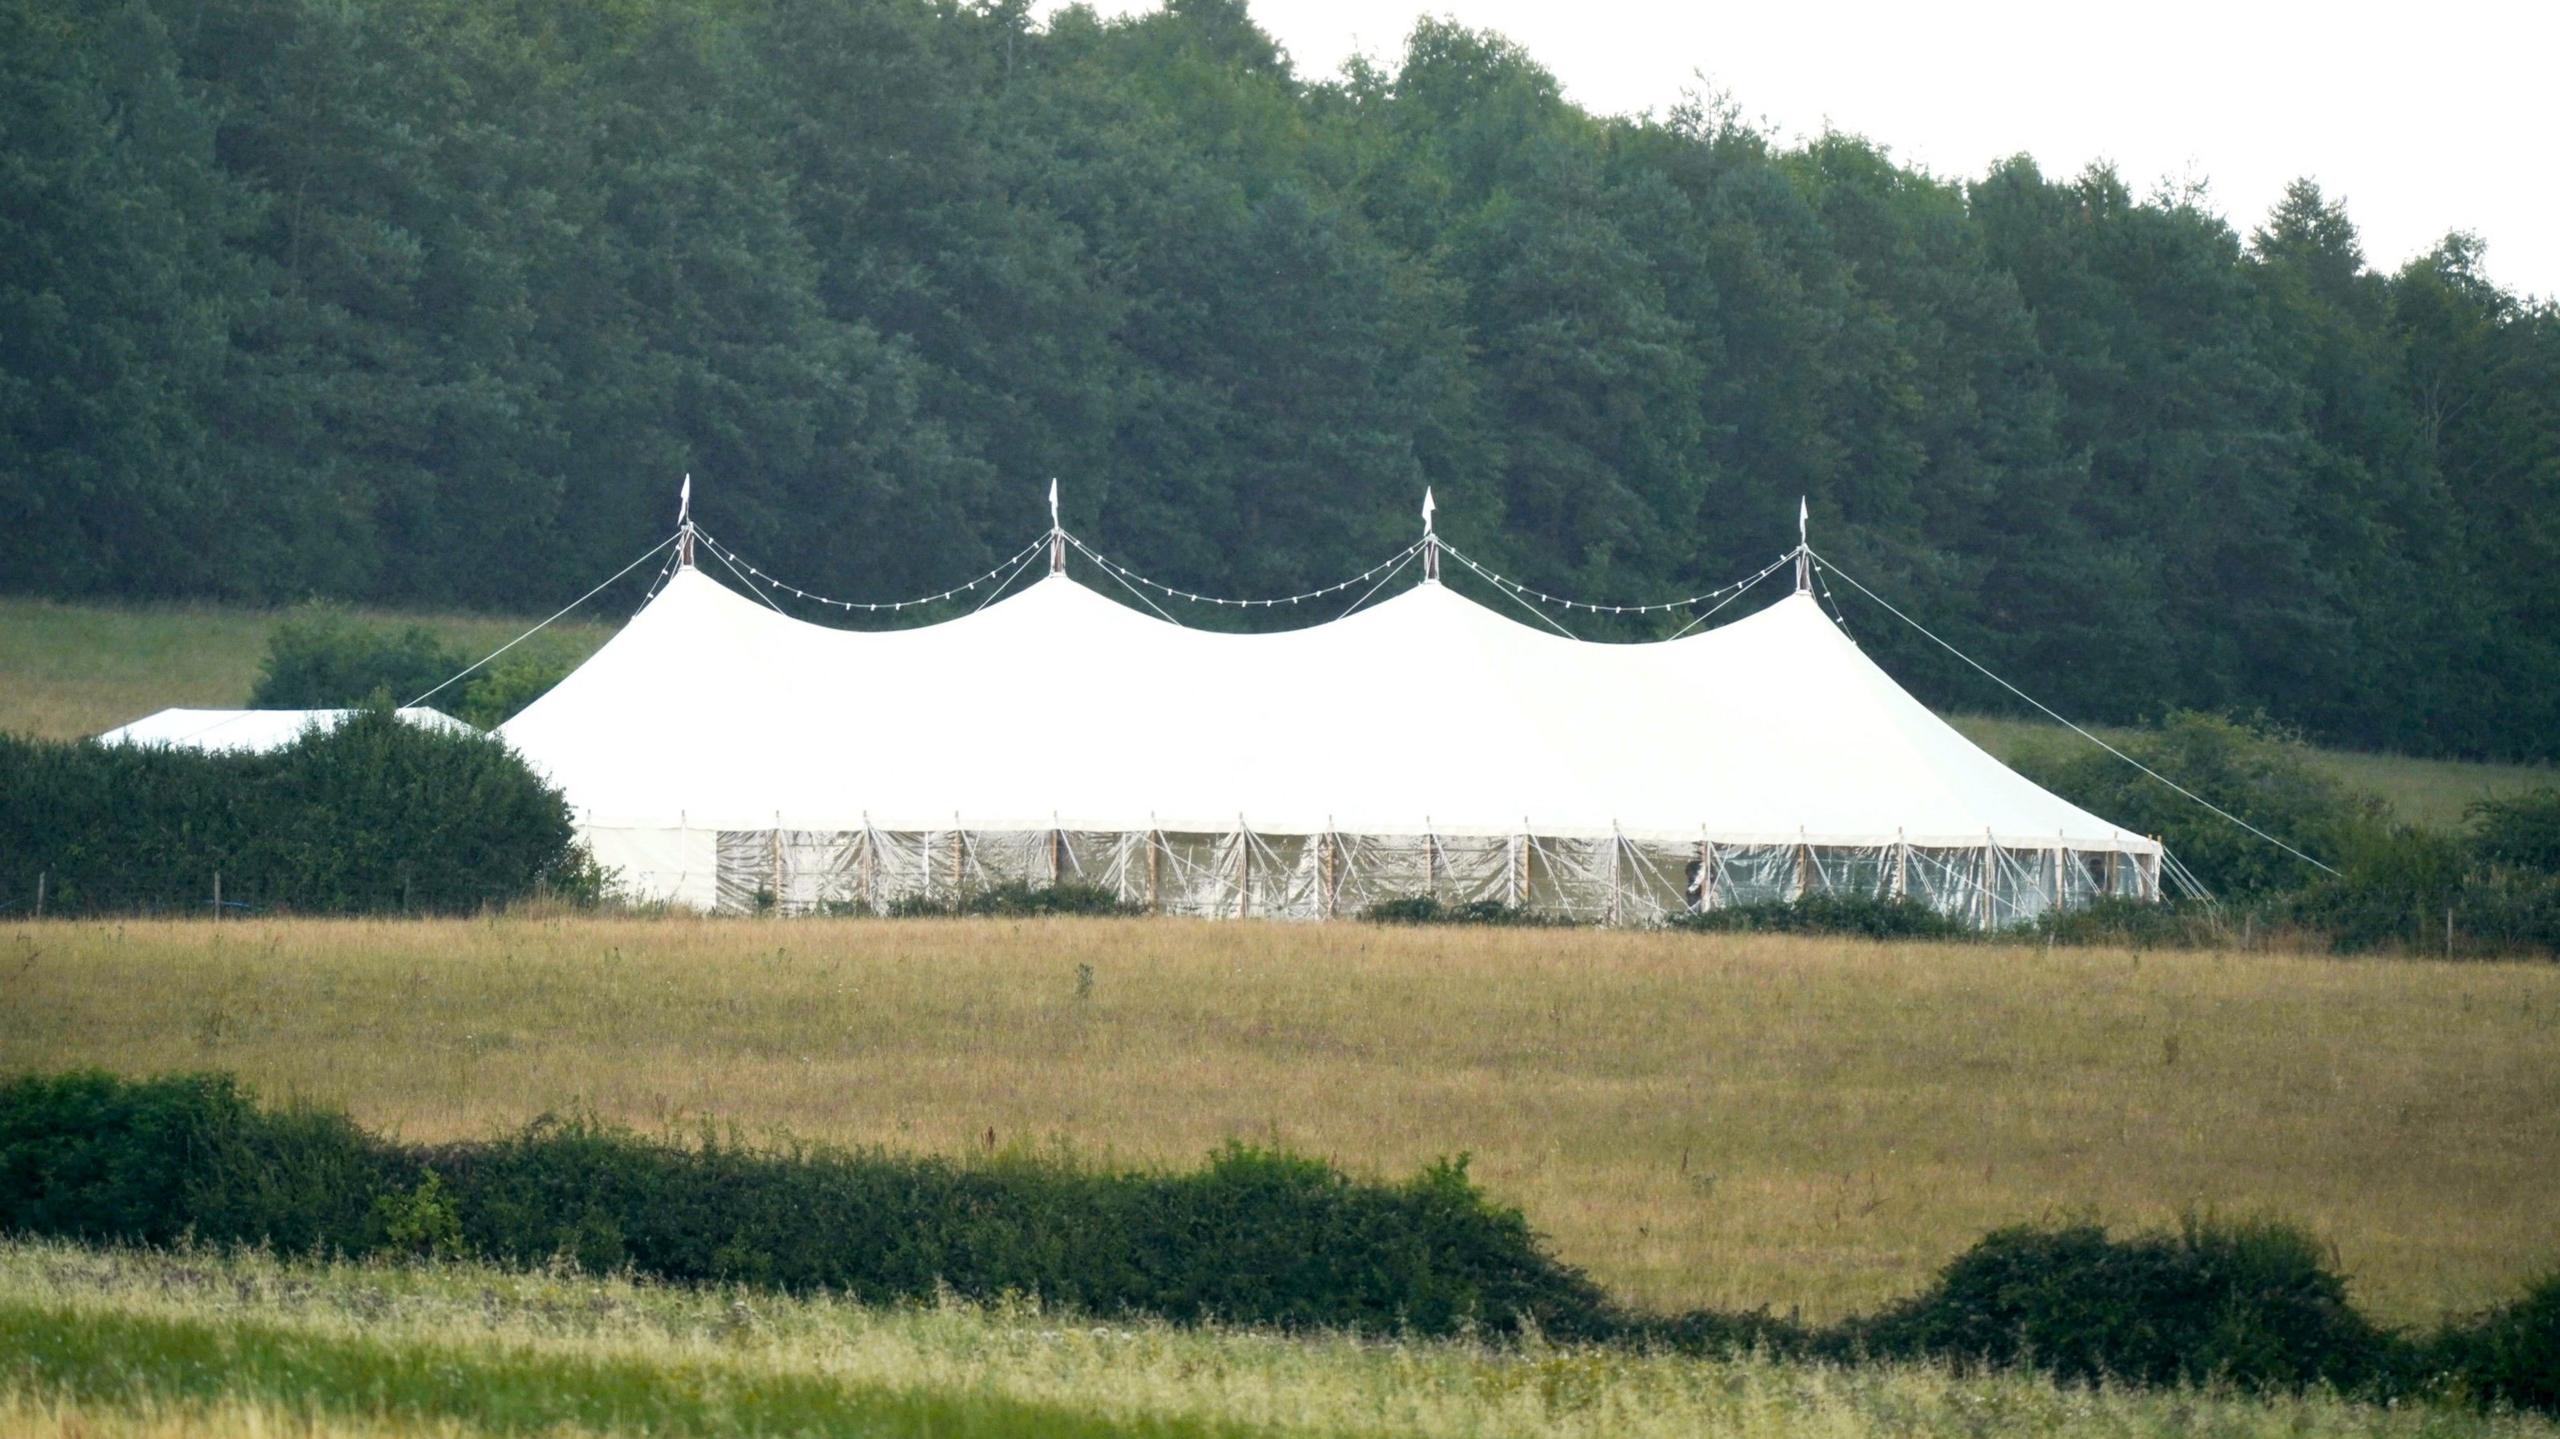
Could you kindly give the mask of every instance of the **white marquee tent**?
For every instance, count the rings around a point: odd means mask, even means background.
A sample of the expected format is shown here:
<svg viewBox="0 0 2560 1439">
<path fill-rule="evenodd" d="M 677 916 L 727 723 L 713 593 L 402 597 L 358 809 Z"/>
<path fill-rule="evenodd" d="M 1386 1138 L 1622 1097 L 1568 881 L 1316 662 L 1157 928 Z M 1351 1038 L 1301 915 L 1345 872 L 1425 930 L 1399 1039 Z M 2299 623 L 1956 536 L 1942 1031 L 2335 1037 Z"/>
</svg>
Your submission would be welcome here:
<svg viewBox="0 0 2560 1439">
<path fill-rule="evenodd" d="M 344 709 L 209 709 L 168 708 L 97 736 L 101 743 L 156 745 L 212 751 L 263 752 L 285 748 L 311 727 L 334 728 L 357 711 Z M 472 725 L 428 707 L 397 709 L 397 717 L 411 724 L 463 733 L 477 733 Z"/>
<path fill-rule="evenodd" d="M 1332 623 L 1252 636 L 1192 630 L 1135 611 L 1058 572 L 972 614 L 919 629 L 856 633 L 791 619 L 687 566 L 595 657 L 498 732 L 566 793 L 596 854 L 634 895 L 705 909 L 869 909 L 1016 879 L 1089 883 L 1179 913 L 1324 917 L 1424 892 L 1452 902 L 1494 900 L 1616 922 L 1820 890 L 1907 895 L 1989 925 L 2100 895 L 2157 896 L 2161 849 L 2038 788 L 1963 738 L 1895 684 L 1801 591 L 1723 627 L 1656 643 L 1591 644 L 1526 627 L 1429 580 Z"/>
</svg>

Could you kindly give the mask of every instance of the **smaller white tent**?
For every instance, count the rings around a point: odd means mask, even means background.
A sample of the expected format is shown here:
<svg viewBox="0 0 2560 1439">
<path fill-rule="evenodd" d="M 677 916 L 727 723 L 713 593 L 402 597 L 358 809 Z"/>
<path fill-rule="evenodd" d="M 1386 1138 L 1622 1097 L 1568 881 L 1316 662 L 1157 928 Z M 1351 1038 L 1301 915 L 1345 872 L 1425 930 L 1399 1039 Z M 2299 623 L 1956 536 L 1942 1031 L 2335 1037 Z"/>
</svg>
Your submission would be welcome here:
<svg viewBox="0 0 2560 1439">
<path fill-rule="evenodd" d="M 313 726 L 331 730 L 359 711 L 350 709 L 217 709 L 168 708 L 99 735 L 99 743 L 154 745 L 218 752 L 267 752 L 287 747 Z M 411 707 L 394 711 L 399 719 L 426 728 L 461 733 L 479 733 L 472 725 L 431 708 Z"/>
</svg>

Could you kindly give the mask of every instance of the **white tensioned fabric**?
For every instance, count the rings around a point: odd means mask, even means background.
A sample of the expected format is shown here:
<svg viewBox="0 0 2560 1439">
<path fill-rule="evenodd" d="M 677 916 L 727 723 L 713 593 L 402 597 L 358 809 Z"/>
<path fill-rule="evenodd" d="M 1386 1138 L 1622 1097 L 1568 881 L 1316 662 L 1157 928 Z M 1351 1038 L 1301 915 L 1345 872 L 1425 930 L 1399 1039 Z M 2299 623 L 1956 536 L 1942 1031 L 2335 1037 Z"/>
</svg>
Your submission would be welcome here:
<svg viewBox="0 0 2560 1439">
<path fill-rule="evenodd" d="M 1902 691 L 1801 594 L 1717 629 L 1662 643 L 1598 645 L 1531 629 L 1430 582 L 1335 622 L 1260 636 L 1184 630 L 1056 576 L 970 616 L 919 629 L 857 633 L 801 623 L 686 569 L 592 659 L 499 732 L 566 792 L 600 857 L 638 893 L 691 903 L 879 906 L 895 895 L 964 890 L 981 878 L 1070 876 L 1192 912 L 1332 913 L 1345 887 L 1530 902 L 1620 919 L 1676 904 L 1702 846 L 1718 851 L 1707 899 L 1840 887 L 1914 893 L 1955 910 L 1971 886 L 2065 901 L 2074 894 L 2154 892 L 2158 846 L 2068 804 L 1999 764 Z M 766 835 L 768 883 L 750 865 L 748 839 Z"/>
<path fill-rule="evenodd" d="M 158 745 L 211 751 L 262 752 L 284 748 L 297 740 L 309 727 L 334 728 L 357 711 L 342 709 L 301 710 L 285 709 L 253 709 L 231 710 L 174 708 L 163 710 L 97 736 L 100 743 Z M 459 733 L 478 733 L 470 724 L 427 707 L 397 709 L 396 716 L 413 725 Z"/>
</svg>

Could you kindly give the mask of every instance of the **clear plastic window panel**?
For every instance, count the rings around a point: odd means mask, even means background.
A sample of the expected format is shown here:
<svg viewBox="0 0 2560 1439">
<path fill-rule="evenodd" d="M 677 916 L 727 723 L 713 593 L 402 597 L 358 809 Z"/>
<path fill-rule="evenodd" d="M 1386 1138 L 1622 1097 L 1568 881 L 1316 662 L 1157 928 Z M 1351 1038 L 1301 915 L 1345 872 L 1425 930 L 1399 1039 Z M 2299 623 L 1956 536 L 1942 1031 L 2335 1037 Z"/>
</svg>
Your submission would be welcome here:
<svg viewBox="0 0 2560 1439">
<path fill-rule="evenodd" d="M 1490 901 L 1596 924 L 1645 925 L 1690 909 L 1788 901 L 1807 893 L 1906 898 L 1981 927 L 2009 927 L 2108 896 L 2155 898 L 2160 881 L 2157 857 L 2109 848 L 1778 844 L 1741 845 L 1547 837 L 1034 830 L 845 831 L 763 829 L 716 832 L 716 909 L 729 914 L 883 913 L 910 896 L 947 904 L 1000 884 L 1076 883 L 1099 887 L 1132 904 L 1201 917 L 1349 918 L 1388 901 L 1426 895 L 1453 906 Z"/>
</svg>

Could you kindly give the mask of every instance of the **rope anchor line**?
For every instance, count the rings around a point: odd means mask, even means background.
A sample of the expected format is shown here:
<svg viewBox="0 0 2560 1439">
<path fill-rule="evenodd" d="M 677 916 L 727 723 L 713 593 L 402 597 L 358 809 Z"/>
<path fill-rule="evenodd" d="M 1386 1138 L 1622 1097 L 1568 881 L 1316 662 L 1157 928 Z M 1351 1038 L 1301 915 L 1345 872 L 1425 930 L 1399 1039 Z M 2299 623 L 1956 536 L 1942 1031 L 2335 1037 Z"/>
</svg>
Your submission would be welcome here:
<svg viewBox="0 0 2560 1439">
<path fill-rule="evenodd" d="M 2340 874 L 2336 868 L 2217 805 L 2166 776 L 2049 707 L 1988 668 L 1899 609 L 1848 573 L 1807 547 L 1806 552 L 1820 568 L 1834 573 L 1907 625 L 2051 719 L 2206 810 L 2328 875 Z"/>
</svg>

